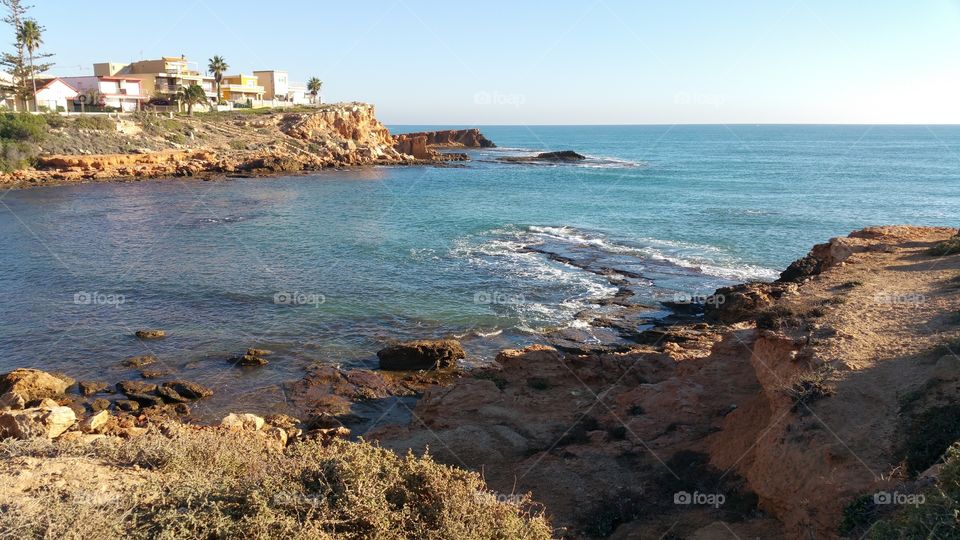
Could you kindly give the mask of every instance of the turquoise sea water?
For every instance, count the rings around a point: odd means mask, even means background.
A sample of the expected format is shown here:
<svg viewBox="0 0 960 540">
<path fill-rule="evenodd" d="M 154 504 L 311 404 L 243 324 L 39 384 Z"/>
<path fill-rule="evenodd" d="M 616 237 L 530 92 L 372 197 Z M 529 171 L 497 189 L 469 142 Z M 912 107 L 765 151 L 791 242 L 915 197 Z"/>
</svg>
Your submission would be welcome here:
<svg viewBox="0 0 960 540">
<path fill-rule="evenodd" d="M 40 188 L 7 192 L 0 201 L 0 372 L 20 365 L 60 370 L 76 377 L 117 381 L 135 374 L 117 364 L 128 355 L 154 353 L 176 375 L 214 385 L 219 391 L 210 406 L 269 401 L 260 390 L 298 376 L 313 361 L 372 365 L 377 348 L 394 339 L 450 335 L 462 337 L 475 360 L 489 359 L 499 347 L 534 341 L 544 329 L 580 325 L 575 315 L 616 290 L 605 277 L 547 258 L 536 249 L 598 261 L 645 276 L 651 302 L 676 292 L 707 294 L 718 286 L 748 279 L 770 279 L 815 243 L 873 224 L 903 223 L 960 226 L 960 128 L 915 126 L 626 126 L 622 127 L 483 127 L 499 149 L 469 151 L 473 160 L 460 167 L 379 168 L 329 172 L 303 177 L 205 182 L 178 180 Z M 571 148 L 591 158 L 578 165 L 525 165 L 498 163 L 497 157 Z M 251 345 L 277 350 L 270 366 L 255 370 L 233 369 L 225 360 Z M 143 327 L 166 328 L 170 338 L 142 343 L 130 335 Z M 395 126 L 393 132 L 420 130 L 422 126 Z"/>
</svg>

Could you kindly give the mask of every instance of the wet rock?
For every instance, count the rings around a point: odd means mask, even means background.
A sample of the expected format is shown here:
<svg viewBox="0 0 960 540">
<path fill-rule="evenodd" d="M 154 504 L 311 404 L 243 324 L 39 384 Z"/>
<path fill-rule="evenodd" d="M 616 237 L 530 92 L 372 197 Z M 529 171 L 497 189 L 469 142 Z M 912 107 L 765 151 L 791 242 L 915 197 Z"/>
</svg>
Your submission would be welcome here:
<svg viewBox="0 0 960 540">
<path fill-rule="evenodd" d="M 140 368 L 154 363 L 158 361 L 156 357 L 152 355 L 138 355 L 140 356 L 135 356 L 125 359 L 122 363 L 124 366 L 129 367 Z"/>
<path fill-rule="evenodd" d="M 163 383 L 163 388 L 168 388 L 174 391 L 179 395 L 190 400 L 196 400 L 212 396 L 214 392 L 212 389 L 193 382 L 181 380 L 176 380 Z"/>
<path fill-rule="evenodd" d="M 140 339 L 146 340 L 159 339 L 166 337 L 166 333 L 164 330 L 156 329 L 142 329 L 135 332 L 135 336 Z"/>
<path fill-rule="evenodd" d="M 182 396 L 171 387 L 162 386 L 157 389 L 157 395 L 161 397 L 165 403 L 186 403 L 190 401 L 189 399 Z"/>
<path fill-rule="evenodd" d="M 140 410 L 140 405 L 136 401 L 124 399 L 122 400 L 118 400 L 114 402 L 114 406 L 119 410 L 127 412 L 135 412 Z"/>
<path fill-rule="evenodd" d="M 0 413 L 0 439 L 11 437 L 16 439 L 47 438 L 51 439 L 60 435 L 76 423 L 77 418 L 73 410 L 68 407 L 40 407 Z"/>
<path fill-rule="evenodd" d="M 26 403 L 34 400 L 60 396 L 76 381 L 62 374 L 53 374 L 34 369 L 18 369 L 0 376 L 0 407 L 21 408 Z"/>
<path fill-rule="evenodd" d="M 221 421 L 221 426 L 233 430 L 259 431 L 264 426 L 265 422 L 263 418 L 253 414 L 245 413 L 241 414 L 231 413 Z"/>
<path fill-rule="evenodd" d="M 128 396 L 131 394 L 150 394 L 155 392 L 157 388 L 156 384 L 139 381 L 123 381 L 116 384 L 116 390 Z"/>
<path fill-rule="evenodd" d="M 246 354 L 251 356 L 264 357 L 273 354 L 273 352 L 269 350 L 264 349 L 252 348 L 247 348 Z"/>
<path fill-rule="evenodd" d="M 458 359 L 465 358 L 465 353 L 459 342 L 455 340 L 418 340 L 389 346 L 377 352 L 380 363 L 380 369 L 387 370 L 420 370 L 443 369 L 454 367 Z"/>
<path fill-rule="evenodd" d="M 150 394 L 132 393 L 127 394 L 128 399 L 137 402 L 142 408 L 155 407 L 163 405 L 165 401 L 159 396 Z"/>
<path fill-rule="evenodd" d="M 108 389 L 109 387 L 108 383 L 99 381 L 80 381 L 78 384 L 78 389 L 81 395 L 88 397 L 98 393 L 100 393 Z"/>
<path fill-rule="evenodd" d="M 145 379 L 153 379 L 167 376 L 171 373 L 166 370 L 151 370 L 141 370 L 140 375 Z"/>
<path fill-rule="evenodd" d="M 108 409 L 110 405 L 110 401 L 105 398 L 97 398 L 90 403 L 90 407 L 93 412 L 97 412 Z"/>
</svg>

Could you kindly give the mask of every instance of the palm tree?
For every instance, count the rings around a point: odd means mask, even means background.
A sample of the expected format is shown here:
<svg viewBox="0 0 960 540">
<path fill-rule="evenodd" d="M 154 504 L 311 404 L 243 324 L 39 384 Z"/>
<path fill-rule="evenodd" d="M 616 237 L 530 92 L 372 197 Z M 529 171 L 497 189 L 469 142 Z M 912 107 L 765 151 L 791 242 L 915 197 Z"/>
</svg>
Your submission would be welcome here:
<svg viewBox="0 0 960 540">
<path fill-rule="evenodd" d="M 199 104 L 203 104 L 207 102 L 206 94 L 202 87 L 194 83 L 187 87 L 181 86 L 173 98 L 181 106 L 186 105 L 188 114 L 192 116 L 193 114 L 193 106 Z"/>
<path fill-rule="evenodd" d="M 34 54 L 42 43 L 42 34 L 45 29 L 32 19 L 25 19 L 17 31 L 17 39 L 24 47 L 28 51 L 29 57 L 30 73 L 33 89 L 34 100 L 36 109 L 36 95 L 37 89 L 34 68 Z"/>
<path fill-rule="evenodd" d="M 221 80 L 222 82 L 224 72 L 229 69 L 229 67 L 224 58 L 218 55 L 216 55 L 209 59 L 208 70 L 213 74 L 217 87 L 217 103 L 219 104 L 221 100 Z"/>
<path fill-rule="evenodd" d="M 317 77 L 313 77 L 308 80 L 307 84 L 307 88 L 313 99 L 313 102 L 316 103 L 317 96 L 319 94 L 323 84 Z"/>
</svg>

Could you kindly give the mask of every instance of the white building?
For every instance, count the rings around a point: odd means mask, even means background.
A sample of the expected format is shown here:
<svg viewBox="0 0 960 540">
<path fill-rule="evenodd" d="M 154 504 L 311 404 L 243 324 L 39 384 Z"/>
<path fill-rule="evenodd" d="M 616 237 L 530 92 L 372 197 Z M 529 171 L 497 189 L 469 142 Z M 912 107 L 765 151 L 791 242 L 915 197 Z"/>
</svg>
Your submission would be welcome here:
<svg viewBox="0 0 960 540">
<path fill-rule="evenodd" d="M 75 88 L 60 78 L 54 78 L 37 82 L 37 91 L 35 96 L 36 104 L 38 109 L 45 108 L 51 111 L 66 111 L 71 110 L 74 100 L 80 93 Z"/>
<path fill-rule="evenodd" d="M 253 71 L 258 80 L 258 84 L 265 88 L 264 97 L 265 100 L 271 100 L 289 102 L 297 104 L 305 104 L 309 102 L 306 96 L 306 87 L 303 83 L 290 82 L 288 72 L 279 70 L 262 70 L 258 71 Z"/>
<path fill-rule="evenodd" d="M 150 99 L 142 90 L 142 82 L 140 78 L 119 76 L 94 76 L 62 77 L 61 79 L 72 86 L 85 98 L 89 100 L 85 105 L 110 107 L 125 112 L 132 112 L 140 109 L 142 103 Z M 70 110 L 80 110 L 80 104 L 77 99 L 78 103 Z"/>
</svg>

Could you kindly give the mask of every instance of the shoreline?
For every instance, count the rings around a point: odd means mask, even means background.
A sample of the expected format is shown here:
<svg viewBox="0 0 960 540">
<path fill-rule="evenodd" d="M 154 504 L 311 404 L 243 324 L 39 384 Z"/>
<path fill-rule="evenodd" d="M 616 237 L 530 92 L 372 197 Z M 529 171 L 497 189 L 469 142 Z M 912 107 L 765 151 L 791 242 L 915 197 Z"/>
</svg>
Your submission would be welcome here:
<svg viewBox="0 0 960 540">
<path fill-rule="evenodd" d="M 476 129 L 449 130 L 393 136 L 376 118 L 373 105 L 359 103 L 327 105 L 304 111 L 265 110 L 253 113 L 213 113 L 203 116 L 180 116 L 175 118 L 141 115 L 116 120 L 101 118 L 108 126 L 97 124 L 95 128 L 75 127 L 78 119 L 60 119 L 64 124 L 49 131 L 40 142 L 45 148 L 69 150 L 67 154 L 46 150 L 36 157 L 34 167 L 0 174 L 0 187 L 20 189 L 37 185 L 62 185 L 75 183 L 112 182 L 188 177 L 206 180 L 235 176 L 251 178 L 307 174 L 333 169 L 379 166 L 448 166 L 469 159 L 467 154 L 437 150 L 496 146 Z"/>
<path fill-rule="evenodd" d="M 279 430 L 287 430 L 284 442 L 272 451 L 292 451 L 310 437 L 329 441 L 350 435 L 342 426 L 355 404 L 391 397 L 412 416 L 407 423 L 388 423 L 365 433 L 365 438 L 402 454 L 408 448 L 420 455 L 428 446 L 438 462 L 483 472 L 488 486 L 500 493 L 531 491 L 534 501 L 545 504 L 547 518 L 570 539 L 597 535 L 619 538 L 663 534 L 666 529 L 685 536 L 707 534 L 719 524 L 740 536 L 782 537 L 835 536 L 848 504 L 864 493 L 912 485 L 916 474 L 905 470 L 879 479 L 863 470 L 894 470 L 900 459 L 919 459 L 910 470 L 922 472 L 937 455 L 912 458 L 909 436 L 945 398 L 953 399 L 960 363 L 940 343 L 960 339 L 960 325 L 949 314 L 960 312 L 960 260 L 955 252 L 936 256 L 935 247 L 958 237 L 954 228 L 889 226 L 864 229 L 820 245 L 786 269 L 775 283 L 746 283 L 717 290 L 726 301 L 704 306 L 704 312 L 648 330 L 649 341 L 624 348 L 558 349 L 543 343 L 499 353 L 495 365 L 476 371 L 387 372 L 320 366 L 286 388 L 290 400 L 312 411 L 303 423 L 280 414 L 254 423 L 253 433 L 267 441 Z M 129 444 L 152 428 L 180 422 L 163 414 L 106 413 L 111 427 L 84 434 L 82 422 L 65 428 L 73 444 Z M 676 493 L 716 493 L 725 499 L 717 507 L 677 506 Z M 191 429 L 232 437 L 230 428 L 210 426 Z M 874 417 L 866 427 L 861 420 L 865 409 Z M 930 387 L 937 392 L 915 395 L 916 389 Z M 614 500 L 623 502 L 614 515 L 609 513 Z M 64 408 L 55 400 L 37 406 Z M 419 395 L 416 402 L 403 401 L 403 395 Z"/>
</svg>

